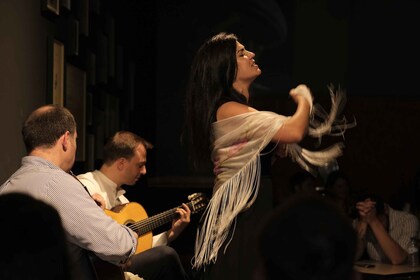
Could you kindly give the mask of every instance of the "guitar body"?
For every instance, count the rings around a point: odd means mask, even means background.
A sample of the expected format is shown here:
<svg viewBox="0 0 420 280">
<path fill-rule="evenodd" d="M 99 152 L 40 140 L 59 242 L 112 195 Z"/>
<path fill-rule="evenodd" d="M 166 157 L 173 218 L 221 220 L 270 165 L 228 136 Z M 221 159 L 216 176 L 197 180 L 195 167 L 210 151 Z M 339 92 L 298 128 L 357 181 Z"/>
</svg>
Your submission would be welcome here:
<svg viewBox="0 0 420 280">
<path fill-rule="evenodd" d="M 138 203 L 134 202 L 129 203 L 120 205 L 115 207 L 111 210 L 104 209 L 105 213 L 119 223 L 123 225 L 130 226 L 140 221 L 148 219 L 147 211 L 146 213 L 145 208 Z M 138 236 L 138 244 L 135 255 L 149 249 L 152 247 L 153 238 L 153 234 L 151 231 L 147 233 Z"/>
<path fill-rule="evenodd" d="M 180 216 L 176 211 L 180 206 L 168 210 L 150 217 L 148 217 L 146 210 L 138 203 L 134 202 L 130 202 L 115 207 L 110 210 L 104 210 L 106 214 L 119 223 L 128 227 L 138 234 L 138 245 L 135 254 L 138 254 L 152 247 L 153 239 L 153 235 L 152 231 L 160 226 L 170 222 Z M 90 258 L 94 273 L 96 274 L 97 280 L 124 280 L 124 273 L 120 267 L 109 263 L 102 260 L 92 254 Z M 192 214 L 198 213 L 204 209 L 207 206 L 208 200 L 203 193 L 195 193 L 188 196 L 189 202 L 185 204 L 190 208 Z"/>
</svg>

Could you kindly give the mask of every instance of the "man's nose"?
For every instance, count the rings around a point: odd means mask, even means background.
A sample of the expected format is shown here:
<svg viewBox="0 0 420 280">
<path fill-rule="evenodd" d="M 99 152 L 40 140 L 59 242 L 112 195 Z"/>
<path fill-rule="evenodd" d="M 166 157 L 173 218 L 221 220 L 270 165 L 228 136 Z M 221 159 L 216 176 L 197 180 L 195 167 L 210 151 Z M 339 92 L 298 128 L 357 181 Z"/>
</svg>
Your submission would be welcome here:
<svg viewBox="0 0 420 280">
<path fill-rule="evenodd" d="M 146 166 L 144 166 L 140 168 L 140 172 L 143 176 L 144 175 L 147 173 Z"/>
</svg>

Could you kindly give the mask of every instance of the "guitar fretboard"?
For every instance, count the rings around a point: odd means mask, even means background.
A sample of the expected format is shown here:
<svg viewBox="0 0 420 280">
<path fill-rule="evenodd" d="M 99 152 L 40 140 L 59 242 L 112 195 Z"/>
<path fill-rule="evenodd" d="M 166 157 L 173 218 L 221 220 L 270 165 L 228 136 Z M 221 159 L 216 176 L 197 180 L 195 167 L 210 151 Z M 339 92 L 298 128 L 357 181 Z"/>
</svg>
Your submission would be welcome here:
<svg viewBox="0 0 420 280">
<path fill-rule="evenodd" d="M 180 215 L 176 212 L 176 209 L 181 207 L 181 206 L 166 211 L 129 225 L 127 226 L 130 228 L 134 231 L 140 236 L 153 230 L 171 221 Z M 192 203 L 190 202 L 191 203 L 186 203 L 189 208 L 192 209 Z"/>
</svg>

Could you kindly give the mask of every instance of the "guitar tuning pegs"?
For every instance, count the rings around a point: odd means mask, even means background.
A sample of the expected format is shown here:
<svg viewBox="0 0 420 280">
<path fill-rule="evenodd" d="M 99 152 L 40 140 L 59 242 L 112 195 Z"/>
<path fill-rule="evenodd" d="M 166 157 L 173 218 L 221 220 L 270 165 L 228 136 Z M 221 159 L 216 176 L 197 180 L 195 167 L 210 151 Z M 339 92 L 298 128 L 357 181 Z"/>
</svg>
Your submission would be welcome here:
<svg viewBox="0 0 420 280">
<path fill-rule="evenodd" d="M 208 200 L 204 193 L 194 193 L 190 195 L 189 194 L 188 198 L 191 202 L 192 212 L 195 213 L 196 213 L 202 210 L 207 206 Z"/>
</svg>

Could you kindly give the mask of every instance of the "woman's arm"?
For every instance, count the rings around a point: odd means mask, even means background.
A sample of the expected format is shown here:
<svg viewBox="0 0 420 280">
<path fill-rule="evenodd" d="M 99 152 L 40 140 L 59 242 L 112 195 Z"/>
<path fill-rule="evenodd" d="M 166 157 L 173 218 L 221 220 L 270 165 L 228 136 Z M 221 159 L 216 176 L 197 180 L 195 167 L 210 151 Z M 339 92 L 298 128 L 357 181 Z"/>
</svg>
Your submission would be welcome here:
<svg viewBox="0 0 420 280">
<path fill-rule="evenodd" d="M 308 87 L 305 85 L 300 85 L 290 91 L 290 95 L 297 104 L 297 108 L 294 114 L 287 120 L 284 123 L 273 137 L 272 140 L 274 142 L 287 143 L 297 143 L 301 141 L 306 134 L 308 129 L 309 121 L 309 116 L 312 104 L 311 94 Z"/>
</svg>

